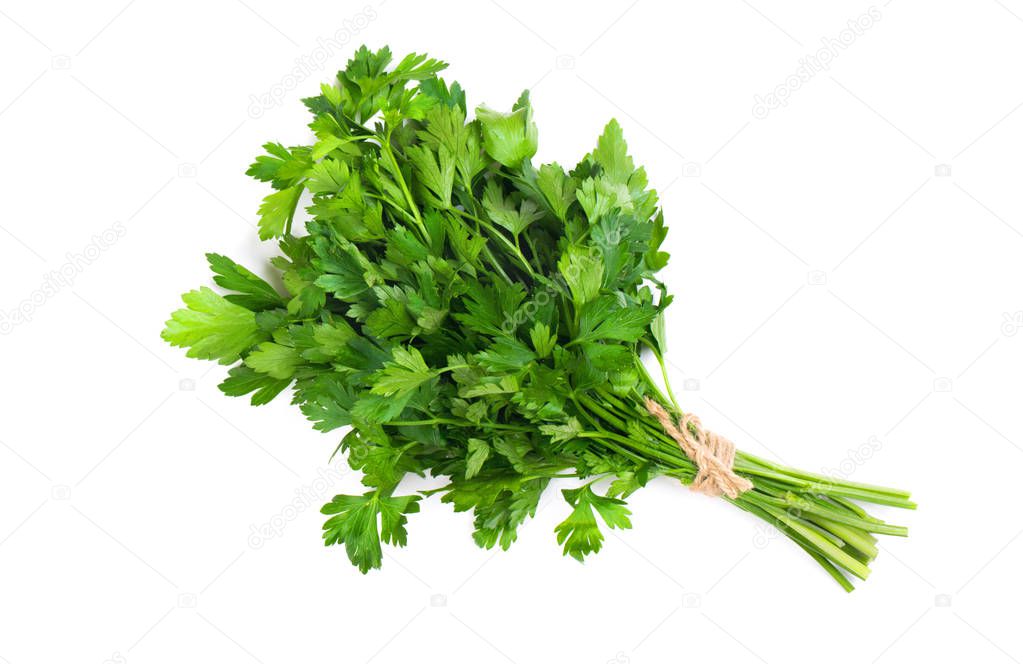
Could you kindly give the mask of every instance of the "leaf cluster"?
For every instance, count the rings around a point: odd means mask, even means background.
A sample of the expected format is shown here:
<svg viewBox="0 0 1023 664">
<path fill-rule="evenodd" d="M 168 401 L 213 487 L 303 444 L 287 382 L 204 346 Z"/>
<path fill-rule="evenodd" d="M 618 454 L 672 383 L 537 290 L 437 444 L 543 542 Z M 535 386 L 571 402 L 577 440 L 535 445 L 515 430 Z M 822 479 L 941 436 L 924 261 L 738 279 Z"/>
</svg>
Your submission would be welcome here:
<svg viewBox="0 0 1023 664">
<path fill-rule="evenodd" d="M 527 91 L 506 113 L 479 106 L 470 117 L 462 88 L 437 76 L 446 64 L 414 53 L 395 63 L 387 47 L 375 52 L 362 47 L 320 94 L 303 101 L 313 115 L 311 145 L 266 144 L 247 173 L 273 187 L 260 206 L 259 237 L 278 241 L 281 255 L 271 261 L 280 289 L 223 255 L 207 255 L 221 295 L 206 287 L 183 296 L 186 307 L 174 312 L 162 336 L 195 357 L 233 365 L 219 388 L 229 396 L 248 396 L 254 406 L 267 403 L 290 387 L 293 401 L 320 432 L 348 429 L 337 447 L 363 475 L 365 495 L 339 496 L 324 507 L 326 544 L 342 544 L 361 571 L 381 565 L 381 542 L 404 546 L 406 515 L 418 511 L 420 495 L 394 495 L 406 474 L 427 475 L 444 482 L 434 491 L 458 511 L 473 511 L 474 540 L 482 547 L 509 547 L 552 479 L 571 476 L 615 479 L 610 496 L 597 495 L 589 484 L 564 492 L 572 513 L 556 530 L 566 554 L 579 558 L 599 550 L 602 537 L 595 515 L 615 529 L 631 525 L 621 497 L 642 486 L 651 472 L 647 460 L 587 440 L 586 433 L 600 427 L 579 401 L 599 388 L 626 399 L 647 392 L 637 352 L 641 346 L 663 349 L 658 319 L 670 299 L 654 275 L 668 260 L 659 248 L 667 232 L 644 170 L 633 164 L 618 124 L 611 120 L 591 151 L 569 170 L 555 163 L 533 166 L 538 136 Z"/>
</svg>

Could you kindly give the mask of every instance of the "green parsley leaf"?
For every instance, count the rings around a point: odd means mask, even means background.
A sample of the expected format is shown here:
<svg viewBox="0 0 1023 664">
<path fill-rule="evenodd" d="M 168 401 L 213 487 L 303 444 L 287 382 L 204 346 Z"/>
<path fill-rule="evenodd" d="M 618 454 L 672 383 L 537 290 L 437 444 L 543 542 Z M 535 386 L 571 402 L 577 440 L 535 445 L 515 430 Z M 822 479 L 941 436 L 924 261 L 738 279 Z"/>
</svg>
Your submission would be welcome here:
<svg viewBox="0 0 1023 664">
<path fill-rule="evenodd" d="M 465 479 L 470 479 L 479 473 L 490 454 L 490 446 L 486 441 L 476 438 L 470 438 L 468 441 L 468 455 L 466 459 Z"/>
<path fill-rule="evenodd" d="M 557 335 L 552 334 L 550 327 L 545 322 L 537 321 L 530 330 L 530 338 L 533 344 L 537 357 L 544 358 L 551 354 L 552 351 L 557 344 Z"/>
<path fill-rule="evenodd" d="M 245 365 L 256 371 L 265 374 L 277 379 L 288 379 L 293 376 L 297 367 L 301 365 L 302 359 L 299 351 L 295 348 L 272 342 L 266 342 L 261 344 L 245 358 Z"/>
<path fill-rule="evenodd" d="M 371 393 L 384 396 L 401 395 L 413 390 L 436 375 L 426 364 L 419 350 L 414 347 L 395 347 L 392 354 L 393 360 L 385 363 L 383 369 L 377 373 Z"/>
<path fill-rule="evenodd" d="M 259 209 L 259 238 L 265 240 L 275 237 L 279 237 L 290 231 L 291 224 L 300 197 L 304 189 L 304 185 L 296 185 L 273 193 L 265 197 Z"/>
<path fill-rule="evenodd" d="M 603 277 L 603 264 L 599 259 L 591 255 L 584 249 L 576 245 L 569 245 L 558 262 L 558 269 L 568 285 L 577 308 L 581 307 L 595 298 L 599 293 Z"/>
<path fill-rule="evenodd" d="M 220 383 L 218 388 L 228 396 L 241 396 L 252 393 L 250 401 L 251 405 L 256 406 L 268 403 L 289 386 L 292 381 L 288 379 L 277 379 L 265 374 L 258 373 L 249 367 L 240 364 L 229 371 L 229 377 Z"/>
<path fill-rule="evenodd" d="M 564 553 L 580 561 L 587 555 L 598 552 L 601 548 L 604 537 L 599 528 L 593 512 L 594 508 L 608 527 L 624 529 L 632 527 L 628 517 L 630 513 L 621 499 L 599 496 L 594 493 L 588 484 L 578 489 L 570 490 L 566 489 L 562 492 L 566 500 L 573 508 L 572 514 L 555 528 L 558 543 L 564 545 Z"/>
<path fill-rule="evenodd" d="M 484 149 L 495 160 L 505 166 L 511 168 L 519 166 L 524 159 L 529 159 L 536 153 L 538 140 L 537 128 L 532 119 L 532 110 L 529 102 L 528 91 L 524 91 L 512 112 L 503 113 L 481 106 L 476 109 L 476 117 L 482 128 Z"/>
<path fill-rule="evenodd" d="M 365 574 L 372 568 L 380 568 L 382 560 L 381 542 L 405 547 L 407 540 L 407 515 L 419 511 L 419 496 L 385 496 L 374 490 L 360 496 L 338 495 L 321 509 L 322 514 L 334 515 L 325 522 L 323 536 L 326 545 L 343 544 L 350 560 Z"/>
<path fill-rule="evenodd" d="M 226 300 L 253 311 L 260 311 L 285 306 L 285 302 L 273 287 L 244 267 L 224 256 L 207 252 L 206 256 L 211 269 L 215 273 L 214 282 L 221 287 L 236 292 L 224 296 Z"/>
<path fill-rule="evenodd" d="M 208 288 L 203 287 L 196 291 L 191 291 L 181 296 L 187 308 L 175 310 L 160 336 L 174 346 L 188 347 L 187 357 L 216 360 L 223 364 L 234 363 L 241 354 L 269 337 L 258 327 L 254 312 L 229 301 Z"/>
<path fill-rule="evenodd" d="M 575 191 L 576 187 L 575 181 L 567 176 L 561 166 L 556 163 L 542 165 L 538 171 L 537 185 L 542 193 L 545 201 L 553 214 L 563 221 L 567 221 L 568 209 L 576 199 Z"/>
<path fill-rule="evenodd" d="M 576 339 L 578 341 L 599 340 L 615 340 L 629 342 L 635 342 L 646 333 L 658 312 L 652 305 L 639 305 L 625 308 L 619 307 L 612 297 L 604 297 L 591 302 L 584 308 L 580 321 L 580 332 Z"/>
</svg>

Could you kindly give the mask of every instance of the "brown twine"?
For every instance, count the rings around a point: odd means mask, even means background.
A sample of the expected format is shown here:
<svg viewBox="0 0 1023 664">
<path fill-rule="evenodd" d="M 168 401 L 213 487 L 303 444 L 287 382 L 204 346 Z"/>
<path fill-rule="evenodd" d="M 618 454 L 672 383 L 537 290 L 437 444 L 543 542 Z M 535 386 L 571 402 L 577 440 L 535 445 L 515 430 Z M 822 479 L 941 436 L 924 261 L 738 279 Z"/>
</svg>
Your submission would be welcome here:
<svg viewBox="0 0 1023 664">
<path fill-rule="evenodd" d="M 690 414 L 683 414 L 677 426 L 668 412 L 658 403 L 648 397 L 645 401 L 647 411 L 657 419 L 666 433 L 677 442 L 684 453 L 696 464 L 698 471 L 689 489 L 715 497 L 723 494 L 733 499 L 753 487 L 752 482 L 736 474 L 733 469 L 735 454 L 735 445 L 725 437 L 703 429 L 697 416 Z"/>
</svg>

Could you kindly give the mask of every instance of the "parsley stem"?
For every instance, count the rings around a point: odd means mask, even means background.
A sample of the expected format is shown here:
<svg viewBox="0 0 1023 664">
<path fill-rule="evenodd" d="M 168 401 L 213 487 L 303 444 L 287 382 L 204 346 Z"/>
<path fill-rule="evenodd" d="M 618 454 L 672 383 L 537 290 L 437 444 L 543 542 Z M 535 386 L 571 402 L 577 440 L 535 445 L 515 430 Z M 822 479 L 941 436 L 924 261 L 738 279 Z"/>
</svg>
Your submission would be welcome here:
<svg viewBox="0 0 1023 664">
<path fill-rule="evenodd" d="M 673 392 L 663 356 L 657 347 L 649 342 L 646 338 L 642 338 L 641 342 L 652 351 L 659 364 L 666 392 L 675 408 L 676 412 L 683 412 Z M 646 371 L 645 367 L 637 354 L 637 362 L 651 384 L 654 382 Z"/>
<path fill-rule="evenodd" d="M 743 453 L 744 457 L 767 468 L 816 483 L 823 484 L 831 484 L 844 488 L 873 493 L 881 494 L 897 498 L 908 499 L 911 494 L 903 490 L 833 478 L 792 468 L 774 463 L 748 453 Z"/>
<path fill-rule="evenodd" d="M 476 216 L 454 206 L 452 209 L 458 214 L 477 223 L 482 226 L 496 239 L 505 245 L 519 261 L 533 279 L 537 279 L 537 275 L 528 261 L 522 253 L 516 242 L 513 242 L 497 229 L 487 222 Z"/>
<path fill-rule="evenodd" d="M 843 496 L 888 505 L 913 509 L 916 505 L 908 499 L 908 493 L 904 491 L 828 477 L 779 465 L 745 452 L 737 451 L 736 469 L 741 472 L 766 478 L 779 479 L 797 487 L 812 489 L 821 494 Z M 676 449 L 677 445 L 649 418 L 642 415 L 643 409 L 636 408 L 632 413 L 619 398 L 603 388 L 598 388 L 597 393 L 605 404 L 600 408 L 611 408 L 621 417 L 638 423 L 648 434 L 664 443 L 668 449 Z M 616 427 L 623 428 L 619 419 Z"/>
<path fill-rule="evenodd" d="M 393 129 L 388 129 L 386 134 L 380 142 L 380 148 L 389 161 L 394 177 L 404 196 L 415 219 L 418 229 L 421 233 L 424 240 L 429 244 L 430 242 L 430 236 L 419 212 L 419 207 L 415 200 L 412 196 L 403 176 L 400 167 L 397 162 L 390 144 Z"/>
<path fill-rule="evenodd" d="M 491 264 L 500 276 L 509 284 L 515 283 L 508 275 L 501 264 L 496 257 L 488 244 L 484 244 L 482 251 L 487 257 Z M 457 213 L 461 214 L 463 211 L 456 206 L 452 206 L 451 210 Z M 457 221 L 461 223 L 461 220 L 457 218 L 453 218 L 452 221 Z M 473 215 L 469 215 L 469 218 L 474 219 Z M 479 232 L 478 227 L 475 231 Z M 463 227 L 467 226 L 463 223 Z"/>
<path fill-rule="evenodd" d="M 524 233 L 526 240 L 527 244 L 529 247 L 532 255 L 537 264 L 537 268 L 542 272 L 543 270 L 542 265 L 540 261 L 540 256 L 538 251 L 530 234 L 527 229 Z"/>
<path fill-rule="evenodd" d="M 822 496 L 843 495 L 869 501 L 904 506 L 909 502 L 900 491 L 866 485 L 821 482 L 821 476 L 800 471 L 794 471 L 751 455 L 744 461 L 740 454 L 735 470 L 754 479 L 754 489 L 730 501 L 771 522 L 803 549 L 848 591 L 852 586 L 838 568 L 863 579 L 870 573 L 865 564 L 877 556 L 877 550 L 872 533 L 905 536 L 908 532 L 904 527 L 885 523 L 848 507 L 848 503 L 826 501 Z M 626 456 L 649 459 L 666 466 L 662 472 L 677 477 L 686 484 L 691 481 L 697 470 L 675 445 L 666 446 L 636 439 L 635 432 L 639 430 L 651 434 L 651 439 L 662 443 L 647 418 L 637 412 L 630 413 L 629 405 L 602 387 L 595 391 L 603 403 L 598 403 L 587 395 L 573 395 L 573 400 L 582 416 L 596 429 L 579 433 L 578 437 L 597 441 L 615 452 L 627 447 Z M 625 435 L 599 427 L 598 419 L 617 430 L 630 433 Z"/>
</svg>

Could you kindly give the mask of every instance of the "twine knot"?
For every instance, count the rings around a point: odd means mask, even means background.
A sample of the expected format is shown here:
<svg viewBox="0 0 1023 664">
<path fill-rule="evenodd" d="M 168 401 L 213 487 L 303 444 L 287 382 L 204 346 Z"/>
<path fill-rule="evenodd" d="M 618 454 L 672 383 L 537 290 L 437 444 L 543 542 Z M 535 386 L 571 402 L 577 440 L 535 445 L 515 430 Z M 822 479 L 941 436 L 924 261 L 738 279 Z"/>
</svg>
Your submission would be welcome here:
<svg viewBox="0 0 1023 664">
<path fill-rule="evenodd" d="M 657 419 L 666 433 L 677 442 L 682 450 L 696 465 L 698 471 L 689 489 L 715 497 L 723 494 L 733 499 L 753 487 L 752 482 L 736 474 L 733 468 L 735 453 L 735 445 L 726 438 L 715 433 L 704 430 L 697 415 L 683 414 L 677 426 L 668 412 L 658 403 L 648 397 L 645 402 L 648 412 Z"/>
</svg>

